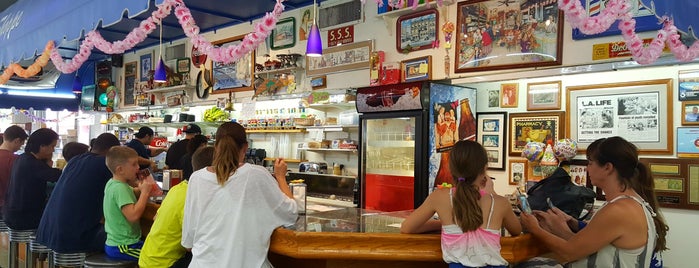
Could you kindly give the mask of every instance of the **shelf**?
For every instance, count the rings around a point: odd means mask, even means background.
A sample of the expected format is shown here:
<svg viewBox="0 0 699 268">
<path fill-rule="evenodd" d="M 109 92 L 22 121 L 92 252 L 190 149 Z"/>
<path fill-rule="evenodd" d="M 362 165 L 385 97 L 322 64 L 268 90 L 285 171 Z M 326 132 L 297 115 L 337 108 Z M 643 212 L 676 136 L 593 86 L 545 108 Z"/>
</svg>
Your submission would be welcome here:
<svg viewBox="0 0 699 268">
<path fill-rule="evenodd" d="M 414 140 L 406 141 L 379 141 L 373 140 L 375 141 L 370 141 L 368 142 L 368 146 L 375 147 L 383 147 L 396 148 L 415 147 L 415 142 Z"/>
<path fill-rule="evenodd" d="M 410 170 L 401 170 L 387 169 L 367 168 L 365 172 L 367 174 L 373 174 L 384 175 L 397 176 L 414 177 L 414 171 Z"/>
<path fill-rule="evenodd" d="M 273 74 L 288 73 L 295 72 L 303 70 L 303 68 L 299 66 L 295 67 L 291 67 L 275 69 L 270 70 L 258 71 L 255 72 L 256 75 L 259 75 L 268 74 L 266 75 Z"/>
<path fill-rule="evenodd" d="M 246 133 L 301 133 L 305 132 L 305 129 L 284 129 L 280 130 L 247 130 Z"/>
<path fill-rule="evenodd" d="M 351 178 L 353 179 L 357 177 L 355 176 L 349 176 L 339 175 L 327 174 L 323 174 L 307 172 L 288 172 L 288 174 L 299 176 L 316 176 L 325 177 L 344 178 Z"/>
<path fill-rule="evenodd" d="M 355 101 L 349 101 L 351 102 L 338 103 L 318 104 L 310 104 L 308 108 L 312 109 L 325 111 L 333 109 L 344 110 L 346 110 L 351 109 L 356 111 L 356 106 Z"/>
<path fill-rule="evenodd" d="M 163 87 L 151 89 L 145 92 L 148 93 L 154 93 L 169 92 L 180 91 L 191 90 L 195 88 L 194 86 L 188 85 L 176 85 L 178 86 Z"/>
<path fill-rule="evenodd" d="M 297 148 L 300 150 L 313 151 L 332 152 L 350 152 L 355 153 L 358 151 L 355 149 L 334 149 L 316 148 Z"/>
<path fill-rule="evenodd" d="M 320 130 L 328 132 L 334 132 L 332 131 L 340 132 L 346 130 L 344 129 L 357 128 L 360 126 L 356 125 L 326 125 L 324 126 L 297 126 L 295 127 L 300 128 L 308 130 Z"/>
<path fill-rule="evenodd" d="M 288 163 L 298 163 L 305 162 L 308 160 L 302 159 L 286 159 L 285 157 L 284 161 Z M 274 161 L 277 159 L 275 158 L 265 158 L 262 160 L 267 161 Z"/>
</svg>

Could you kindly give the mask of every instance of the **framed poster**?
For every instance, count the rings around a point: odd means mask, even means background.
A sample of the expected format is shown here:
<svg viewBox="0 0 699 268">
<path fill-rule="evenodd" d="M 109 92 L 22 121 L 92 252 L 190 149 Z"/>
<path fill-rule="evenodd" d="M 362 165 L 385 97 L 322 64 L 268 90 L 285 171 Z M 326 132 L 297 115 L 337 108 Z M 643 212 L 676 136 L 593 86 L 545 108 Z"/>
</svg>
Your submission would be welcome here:
<svg viewBox="0 0 699 268">
<path fill-rule="evenodd" d="M 129 62 L 124 64 L 124 75 L 127 76 L 136 76 L 138 75 L 137 70 L 137 62 L 135 61 L 131 62 Z"/>
<path fill-rule="evenodd" d="M 328 48 L 323 50 L 323 55 L 320 57 L 306 57 L 306 76 L 317 76 L 332 73 L 342 72 L 359 69 L 365 69 L 370 67 L 370 54 L 372 50 L 372 45 L 373 41 L 365 41 Z"/>
<path fill-rule="evenodd" d="M 504 69 L 561 65 L 562 57 L 563 13 L 558 9 L 556 1 L 541 0 L 469 0 L 459 2 L 457 6 L 457 24 L 455 58 L 455 72 L 457 73 Z"/>
<path fill-rule="evenodd" d="M 178 74 L 182 74 L 187 73 L 190 71 L 190 58 L 180 58 L 176 60 L 176 71 Z"/>
<path fill-rule="evenodd" d="M 509 154 L 512 156 L 520 156 L 523 149 L 529 141 L 540 142 L 545 143 L 549 140 L 555 141 L 563 137 L 565 122 L 564 112 L 532 112 L 530 113 L 512 113 L 508 116 L 510 121 L 509 128 Z"/>
<path fill-rule="evenodd" d="M 506 156 L 504 143 L 506 142 L 507 112 L 484 112 L 477 114 L 477 140 L 486 150 L 488 157 L 488 168 L 495 170 L 505 170 L 505 160 Z"/>
<path fill-rule="evenodd" d="M 430 80 L 432 76 L 432 60 L 430 55 L 413 59 L 405 60 L 401 62 L 401 82 L 412 82 L 417 81 Z"/>
<path fill-rule="evenodd" d="M 123 106 L 130 106 L 135 105 L 135 97 L 136 79 L 136 75 L 128 75 L 130 76 L 125 76 L 124 83 L 124 90 L 120 92 L 124 95 L 120 98 L 123 100 Z"/>
<path fill-rule="evenodd" d="M 550 82 L 531 83 L 527 84 L 527 110 L 560 110 L 561 106 L 560 97 L 561 89 L 561 81 L 554 81 Z"/>
<path fill-rule="evenodd" d="M 501 83 L 500 96 L 501 100 L 500 101 L 500 107 L 505 108 L 518 108 L 518 89 L 519 83 Z"/>
<path fill-rule="evenodd" d="M 221 62 L 213 62 L 212 72 L 213 74 L 213 83 L 212 94 L 217 94 L 253 90 L 254 64 L 254 51 L 251 51 L 250 53 L 235 62 L 225 64 Z M 221 40 L 212 43 L 214 47 L 235 46 L 240 44 L 245 36 L 244 35 L 234 37 Z"/>
<path fill-rule="evenodd" d="M 140 56 L 140 72 L 141 78 L 140 76 L 140 81 L 144 82 L 149 80 L 149 73 L 152 69 L 152 55 L 153 54 L 150 53 L 143 55 Z"/>
<path fill-rule="evenodd" d="M 672 93 L 673 89 L 673 83 L 672 79 L 651 80 L 591 85 L 573 86 L 567 87 L 566 121 L 570 123 L 566 129 L 566 137 L 577 140 L 579 152 L 584 152 L 588 145 L 597 139 L 615 136 L 621 136 L 638 147 L 640 154 L 660 154 L 664 155 L 673 154 L 673 137 L 672 133 L 673 119 L 672 113 L 673 109 Z"/>
<path fill-rule="evenodd" d="M 509 185 L 519 185 L 528 179 L 526 177 L 528 166 L 528 161 L 524 159 L 509 159 Z"/>
<path fill-rule="evenodd" d="M 630 5 L 630 10 L 636 22 L 636 26 L 635 28 L 636 32 L 641 32 L 661 29 L 662 25 L 658 20 L 651 8 L 644 5 L 641 0 L 636 0 L 632 1 L 626 1 L 626 4 Z M 613 35 L 621 35 L 621 30 L 618 29 L 618 21 L 612 24 L 608 29 L 601 33 L 590 35 L 583 34 L 579 29 L 572 29 L 572 38 L 575 40 L 587 39 Z M 582 0 L 581 3 L 583 8 L 589 16 L 597 16 L 604 10 L 608 0 Z"/>
<path fill-rule="evenodd" d="M 272 31 L 269 38 L 270 38 L 271 50 L 277 50 L 287 48 L 295 46 L 296 34 L 296 22 L 294 17 L 289 17 L 280 20 L 276 23 L 276 27 Z"/>
<path fill-rule="evenodd" d="M 414 51 L 432 48 L 434 43 L 438 40 L 438 32 L 439 16 L 437 10 L 433 8 L 418 12 L 401 16 L 397 19 L 396 28 L 396 48 L 399 53 L 408 53 Z"/>
<path fill-rule="evenodd" d="M 682 120 L 682 125 L 699 125 L 699 101 L 690 101 L 686 102 L 682 102 L 682 110 L 681 114 Z"/>
<path fill-rule="evenodd" d="M 699 101 L 699 70 L 683 70 L 679 71 L 678 80 L 678 101 Z"/>
<path fill-rule="evenodd" d="M 699 127 L 678 127 L 677 130 L 677 156 L 681 158 L 699 158 Z"/>
</svg>

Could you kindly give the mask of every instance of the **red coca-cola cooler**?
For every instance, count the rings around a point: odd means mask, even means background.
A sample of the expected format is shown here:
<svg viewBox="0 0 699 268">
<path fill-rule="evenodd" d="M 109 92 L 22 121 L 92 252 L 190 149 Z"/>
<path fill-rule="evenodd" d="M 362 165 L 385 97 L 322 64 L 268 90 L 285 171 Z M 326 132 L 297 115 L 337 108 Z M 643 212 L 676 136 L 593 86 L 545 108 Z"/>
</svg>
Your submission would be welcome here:
<svg viewBox="0 0 699 268">
<path fill-rule="evenodd" d="M 439 144 L 447 144 L 447 138 L 452 139 L 452 143 L 461 136 L 475 138 L 475 121 L 473 117 L 475 110 L 475 89 L 422 81 L 357 89 L 357 109 L 360 114 L 360 163 L 361 207 L 381 211 L 395 211 L 413 209 L 421 204 L 435 184 L 437 170 L 433 171 L 431 157 L 436 154 L 435 140 L 436 134 L 440 139 Z M 456 100 L 455 107 L 445 107 L 440 114 L 440 103 L 451 103 Z M 463 120 L 462 109 L 467 109 L 471 119 Z M 461 103 L 463 99 L 471 108 L 462 108 Z M 435 103 L 431 102 L 433 98 L 439 101 Z M 447 146 L 439 146 L 443 151 Z M 445 135 L 447 129 L 452 132 Z"/>
</svg>

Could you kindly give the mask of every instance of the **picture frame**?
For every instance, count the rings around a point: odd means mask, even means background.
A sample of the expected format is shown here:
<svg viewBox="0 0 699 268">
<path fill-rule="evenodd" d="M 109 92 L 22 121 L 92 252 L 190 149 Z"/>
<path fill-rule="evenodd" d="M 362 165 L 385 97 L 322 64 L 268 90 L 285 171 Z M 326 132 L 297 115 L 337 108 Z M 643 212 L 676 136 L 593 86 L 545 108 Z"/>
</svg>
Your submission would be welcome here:
<svg viewBox="0 0 699 268">
<path fill-rule="evenodd" d="M 560 111 L 558 112 L 540 112 L 518 113 L 513 113 L 509 114 L 509 156 L 521 156 L 522 151 L 528 141 L 541 142 L 545 143 L 548 140 L 556 141 L 563 137 L 565 122 L 565 112 Z"/>
<path fill-rule="evenodd" d="M 278 20 L 275 27 L 272 31 L 269 37 L 270 41 L 270 48 L 273 50 L 277 50 L 292 47 L 294 47 L 296 42 L 296 21 L 294 17 L 290 17 Z"/>
<path fill-rule="evenodd" d="M 557 81 L 544 82 L 532 83 L 527 83 L 527 111 L 546 110 L 560 110 L 561 106 L 561 80 Z"/>
<path fill-rule="evenodd" d="M 678 72 L 678 101 L 699 101 L 699 70 L 682 70 Z"/>
<path fill-rule="evenodd" d="M 562 65 L 563 24 L 563 12 L 558 9 L 556 1 L 542 0 L 507 0 L 505 6 L 502 0 L 470 0 L 458 2 L 457 9 L 455 64 L 454 72 L 458 73 L 531 67 Z"/>
<path fill-rule="evenodd" d="M 673 123 L 673 103 L 672 99 L 673 79 L 656 79 L 639 81 L 573 86 L 566 87 L 566 112 L 566 121 L 570 123 L 566 129 L 566 137 L 576 140 L 579 152 L 584 152 L 588 145 L 597 139 L 615 136 L 621 136 L 638 147 L 640 154 L 649 154 L 670 155 L 674 153 L 672 129 Z"/>
<path fill-rule="evenodd" d="M 498 108 L 500 105 L 500 91 L 499 89 L 497 90 L 488 90 L 488 107 L 491 108 Z"/>
<path fill-rule="evenodd" d="M 662 29 L 662 24 L 658 23 L 658 19 L 649 7 L 645 7 L 641 1 L 627 1 L 630 6 L 629 10 L 633 15 L 633 17 L 636 22 L 636 32 L 642 32 Z M 621 30 L 618 29 L 618 21 L 612 24 L 608 29 L 598 34 L 587 35 L 582 33 L 579 29 L 572 29 L 572 40 L 579 40 L 615 35 L 621 35 Z M 588 16 L 598 16 L 604 9 L 605 3 L 608 1 L 600 0 L 582 0 L 581 3 L 583 8 Z M 593 12 L 589 11 L 593 8 Z"/>
<path fill-rule="evenodd" d="M 310 81 L 311 87 L 313 90 L 322 89 L 327 87 L 327 78 L 324 74 L 323 76 L 315 77 L 311 78 Z"/>
<path fill-rule="evenodd" d="M 134 62 L 129 62 L 124 64 L 124 76 L 136 76 L 138 75 L 138 71 L 137 66 L 138 65 L 136 61 L 132 61 Z"/>
<path fill-rule="evenodd" d="M 676 149 L 678 158 L 699 158 L 699 127 L 677 127 L 677 136 Z"/>
<path fill-rule="evenodd" d="M 681 124 L 684 126 L 689 125 L 699 125 L 699 101 L 685 101 L 687 102 L 682 102 L 681 118 L 682 118 Z"/>
<path fill-rule="evenodd" d="M 370 56 L 372 49 L 373 41 L 371 40 L 341 45 L 324 49 L 322 57 L 310 57 L 306 56 L 306 75 L 311 77 L 353 70 L 370 68 Z"/>
<path fill-rule="evenodd" d="M 190 62 L 190 58 L 178 58 L 176 62 L 176 71 L 178 74 L 182 74 L 190 72 L 190 67 L 191 63 Z"/>
<path fill-rule="evenodd" d="M 508 181 L 509 185 L 519 185 L 527 181 L 526 177 L 528 173 L 528 161 L 524 159 L 516 159 L 510 158 L 508 164 L 509 170 L 508 174 L 509 179 Z"/>
<path fill-rule="evenodd" d="M 699 177 L 699 165 L 695 159 L 671 158 L 653 158 L 643 157 L 638 160 L 645 165 L 653 176 L 655 191 L 659 207 L 666 207 L 684 209 L 699 210 L 699 186 L 695 182 L 696 178 Z"/>
<path fill-rule="evenodd" d="M 136 105 L 135 100 L 136 84 L 136 80 L 137 76 L 135 75 L 124 76 L 124 90 L 121 91 L 122 106 L 125 107 L 131 106 L 135 106 Z"/>
<path fill-rule="evenodd" d="M 401 82 L 413 82 L 417 81 L 430 80 L 432 77 L 432 59 L 430 55 L 427 56 L 405 60 L 401 62 Z"/>
<path fill-rule="evenodd" d="M 476 114 L 477 120 L 477 141 L 485 148 L 488 155 L 488 169 L 495 170 L 505 170 L 506 150 L 503 145 L 506 141 L 505 133 L 507 133 L 507 112 L 482 112 Z"/>
<path fill-rule="evenodd" d="M 399 53 L 408 53 L 414 51 L 432 48 L 434 43 L 439 40 L 438 34 L 439 32 L 438 26 L 439 22 L 439 14 L 437 10 L 433 8 L 401 16 L 397 19 L 396 26 L 396 48 Z"/>
<path fill-rule="evenodd" d="M 213 62 L 212 67 L 212 82 L 213 80 L 212 94 L 222 94 L 232 92 L 237 92 L 254 90 L 254 60 L 255 52 L 252 51 L 244 57 L 232 63 L 225 64 L 221 62 Z M 240 44 L 246 35 L 240 35 L 233 37 L 224 39 L 212 43 L 215 47 L 232 46 Z"/>
<path fill-rule="evenodd" d="M 298 37 L 299 41 L 303 41 L 308 39 L 308 35 L 310 32 L 311 27 L 313 23 L 313 21 L 311 17 L 312 12 L 312 8 L 310 7 L 305 7 L 307 8 L 302 8 L 300 12 L 301 16 L 300 23 L 298 31 Z"/>
<path fill-rule="evenodd" d="M 518 99 L 519 95 L 518 91 L 519 85 L 518 83 L 502 83 L 500 90 L 500 108 L 518 108 Z"/>
<path fill-rule="evenodd" d="M 153 66 L 152 59 L 152 55 L 153 54 L 149 53 L 140 56 L 140 81 L 144 82 L 149 80 L 149 72 L 152 70 Z"/>
</svg>

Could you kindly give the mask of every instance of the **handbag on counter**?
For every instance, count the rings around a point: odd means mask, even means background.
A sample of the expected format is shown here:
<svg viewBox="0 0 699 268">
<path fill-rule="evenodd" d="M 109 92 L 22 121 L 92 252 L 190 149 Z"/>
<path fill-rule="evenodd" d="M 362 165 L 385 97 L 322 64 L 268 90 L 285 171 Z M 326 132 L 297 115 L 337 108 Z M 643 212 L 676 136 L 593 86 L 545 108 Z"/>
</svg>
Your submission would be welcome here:
<svg viewBox="0 0 699 268">
<path fill-rule="evenodd" d="M 580 215 L 587 203 L 594 203 L 596 194 L 593 190 L 584 186 L 578 186 L 573 183 L 569 174 L 563 168 L 558 167 L 552 175 L 538 182 L 527 191 L 528 201 L 533 210 L 538 210 L 545 211 L 549 209 L 547 198 L 549 198 L 552 204 L 574 218 L 579 219 L 583 218 L 587 215 Z"/>
</svg>

